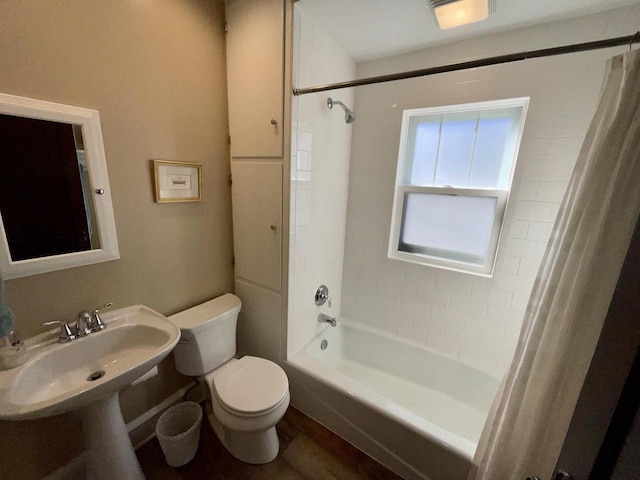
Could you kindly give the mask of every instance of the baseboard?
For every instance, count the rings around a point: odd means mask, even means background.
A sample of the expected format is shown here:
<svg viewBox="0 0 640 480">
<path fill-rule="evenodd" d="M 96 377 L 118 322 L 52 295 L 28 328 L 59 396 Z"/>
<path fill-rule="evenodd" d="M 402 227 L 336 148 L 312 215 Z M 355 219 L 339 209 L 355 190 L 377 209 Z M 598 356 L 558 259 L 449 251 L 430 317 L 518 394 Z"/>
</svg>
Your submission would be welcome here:
<svg viewBox="0 0 640 480">
<path fill-rule="evenodd" d="M 181 401 L 186 393 L 195 385 L 189 384 L 174 393 L 161 402 L 132 420 L 126 424 L 127 430 L 131 439 L 132 444 L 136 450 L 155 437 L 155 428 L 157 421 L 164 411 Z"/>
</svg>

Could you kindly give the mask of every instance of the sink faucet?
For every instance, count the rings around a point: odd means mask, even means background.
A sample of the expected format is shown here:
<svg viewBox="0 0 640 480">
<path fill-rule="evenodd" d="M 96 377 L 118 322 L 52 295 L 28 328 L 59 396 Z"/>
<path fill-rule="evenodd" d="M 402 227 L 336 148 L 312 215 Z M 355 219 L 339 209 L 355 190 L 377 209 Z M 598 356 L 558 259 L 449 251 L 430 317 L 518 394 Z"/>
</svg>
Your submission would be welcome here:
<svg viewBox="0 0 640 480">
<path fill-rule="evenodd" d="M 103 309 L 112 306 L 114 302 L 109 302 L 95 309 L 91 314 L 91 322 L 90 324 L 91 332 L 94 332 L 104 330 L 106 326 L 100 317 L 99 312 Z"/>
<path fill-rule="evenodd" d="M 78 313 L 78 319 L 76 322 L 76 333 L 78 337 L 83 337 L 90 334 L 92 331 L 91 324 L 92 326 L 92 317 L 90 313 L 84 310 Z"/>
<path fill-rule="evenodd" d="M 337 323 L 335 318 L 323 313 L 318 314 L 318 322 L 323 323 L 327 323 L 333 327 L 336 327 Z"/>
<path fill-rule="evenodd" d="M 67 343 L 78 338 L 84 337 L 94 332 L 104 330 L 106 326 L 99 315 L 100 310 L 114 304 L 110 302 L 90 312 L 85 310 L 80 311 L 76 323 L 74 327 L 70 326 L 67 322 L 61 321 L 50 321 L 42 323 L 42 326 L 60 325 L 60 334 L 58 338 L 58 343 Z"/>
<path fill-rule="evenodd" d="M 114 304 L 111 301 L 95 309 L 91 312 L 84 310 L 80 311 L 78 315 L 78 319 L 76 323 L 76 330 L 79 337 L 85 336 L 91 333 L 97 332 L 105 329 L 106 327 L 99 314 L 100 310 L 101 310 Z"/>
<path fill-rule="evenodd" d="M 40 325 L 45 326 L 60 325 L 60 333 L 58 339 L 58 343 L 67 343 L 77 338 L 77 336 L 72 330 L 68 323 L 64 321 L 46 321 Z"/>
</svg>

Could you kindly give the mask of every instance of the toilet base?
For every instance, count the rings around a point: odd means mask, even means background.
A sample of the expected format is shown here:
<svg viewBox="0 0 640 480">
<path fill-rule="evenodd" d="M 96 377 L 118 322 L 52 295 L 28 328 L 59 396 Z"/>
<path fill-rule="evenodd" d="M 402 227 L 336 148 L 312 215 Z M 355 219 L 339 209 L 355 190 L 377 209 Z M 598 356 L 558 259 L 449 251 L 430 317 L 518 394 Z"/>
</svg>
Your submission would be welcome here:
<svg viewBox="0 0 640 480">
<path fill-rule="evenodd" d="M 260 432 L 237 432 L 231 431 L 222 425 L 213 413 L 208 413 L 208 419 L 217 437 L 229 452 L 238 459 L 246 463 L 253 464 L 265 464 L 274 460 L 278 454 L 279 448 L 279 441 L 275 426 Z"/>
</svg>

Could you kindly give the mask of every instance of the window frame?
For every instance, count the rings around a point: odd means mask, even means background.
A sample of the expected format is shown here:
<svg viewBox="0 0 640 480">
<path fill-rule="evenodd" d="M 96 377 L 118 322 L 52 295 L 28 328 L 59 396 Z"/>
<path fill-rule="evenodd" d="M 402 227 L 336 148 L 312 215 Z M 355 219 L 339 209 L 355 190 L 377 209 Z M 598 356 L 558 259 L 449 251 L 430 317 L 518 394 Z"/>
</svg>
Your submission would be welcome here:
<svg viewBox="0 0 640 480">
<path fill-rule="evenodd" d="M 389 258 L 428 266 L 487 277 L 493 277 L 498 250 L 504 227 L 504 221 L 513 184 L 513 179 L 516 166 L 530 98 L 525 96 L 509 99 L 488 101 L 446 106 L 409 109 L 403 111 L 394 193 L 394 197 L 388 251 Z M 520 106 L 522 109 L 514 143 L 514 153 L 509 176 L 507 190 L 442 186 L 421 186 L 404 184 L 405 170 L 412 160 L 406 158 L 407 152 L 412 150 L 408 144 L 410 124 L 413 117 L 469 112 L 487 111 Z M 400 250 L 399 245 L 404 219 L 405 193 L 437 194 L 442 195 L 481 196 L 496 198 L 496 207 L 485 265 L 479 265 L 458 260 L 448 259 L 417 252 L 413 253 Z"/>
</svg>

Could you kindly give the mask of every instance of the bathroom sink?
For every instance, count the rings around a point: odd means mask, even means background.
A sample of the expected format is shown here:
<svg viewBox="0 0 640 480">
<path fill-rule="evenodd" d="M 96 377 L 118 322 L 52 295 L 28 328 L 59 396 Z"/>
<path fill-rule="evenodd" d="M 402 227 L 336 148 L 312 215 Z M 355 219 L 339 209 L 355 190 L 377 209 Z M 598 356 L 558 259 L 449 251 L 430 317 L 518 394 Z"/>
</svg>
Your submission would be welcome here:
<svg viewBox="0 0 640 480">
<path fill-rule="evenodd" d="M 164 316 L 142 305 L 138 305 L 112 311 L 101 315 L 107 329 L 64 344 L 57 343 L 57 333 L 46 332 L 27 341 L 31 358 L 20 367 L 0 372 L 0 419 L 13 420 L 40 418 L 75 410 L 100 400 L 121 390 L 151 369 L 170 353 L 180 337 L 179 329 Z"/>
</svg>

